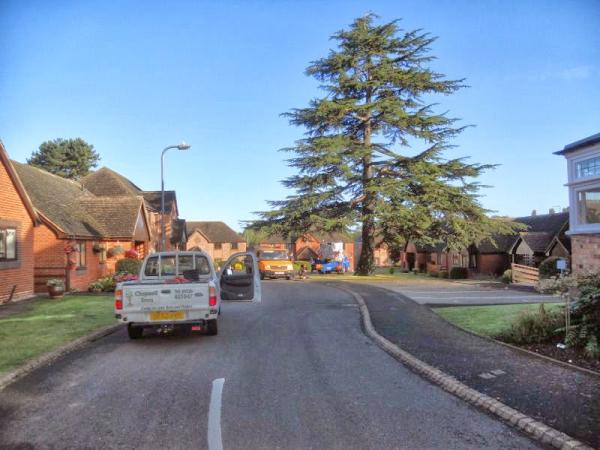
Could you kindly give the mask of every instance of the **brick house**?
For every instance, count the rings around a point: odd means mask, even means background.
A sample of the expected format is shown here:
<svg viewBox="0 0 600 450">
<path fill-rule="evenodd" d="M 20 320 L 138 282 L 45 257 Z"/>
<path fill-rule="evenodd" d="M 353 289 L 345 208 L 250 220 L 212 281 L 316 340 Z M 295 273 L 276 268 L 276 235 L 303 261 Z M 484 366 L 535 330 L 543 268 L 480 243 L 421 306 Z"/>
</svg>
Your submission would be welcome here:
<svg viewBox="0 0 600 450">
<path fill-rule="evenodd" d="M 40 220 L 40 225 L 34 229 L 34 268 L 35 292 L 44 292 L 46 281 L 50 278 L 64 278 L 69 289 L 86 290 L 91 282 L 102 276 L 114 271 L 116 261 L 123 257 L 123 253 L 116 254 L 118 249 L 123 250 L 135 249 L 141 257 L 148 252 L 151 235 L 143 197 L 126 195 L 102 196 L 95 195 L 78 182 L 62 178 L 40 169 L 13 161 L 14 166 L 20 178 Z"/>
<path fill-rule="evenodd" d="M 246 240 L 223 222 L 219 221 L 186 221 L 187 243 L 187 249 L 189 250 L 198 248 L 203 250 L 210 255 L 214 261 L 225 261 L 233 254 L 239 252 L 245 252 L 247 247 Z"/>
<path fill-rule="evenodd" d="M 572 252 L 572 270 L 576 273 L 594 272 L 600 270 L 600 132 L 567 145 L 555 154 L 564 156 L 567 161 L 569 200 L 569 229 L 567 233 L 571 238 Z"/>
<path fill-rule="evenodd" d="M 450 272 L 455 267 L 467 268 L 469 264 L 469 253 L 467 249 L 459 250 L 451 249 L 445 243 L 440 243 L 433 246 L 427 246 L 423 247 L 426 255 L 425 257 L 426 271 L 429 273 L 438 273 L 441 271 L 445 271 Z"/>
<path fill-rule="evenodd" d="M 480 244 L 469 246 L 469 269 L 474 273 L 499 275 L 510 268 L 510 264 L 514 263 L 536 267 L 545 259 L 551 256 L 555 256 L 568 258 L 570 254 L 571 243 L 569 237 L 566 233 L 569 227 L 569 212 L 558 213 L 551 212 L 547 214 L 534 215 L 514 218 L 513 221 L 524 224 L 528 229 L 513 235 L 496 235 L 489 239 L 483 240 Z"/>
<path fill-rule="evenodd" d="M 149 252 L 157 251 L 160 247 L 162 231 L 161 226 L 161 191 L 144 191 L 127 178 L 107 167 L 103 167 L 81 179 L 81 184 L 85 189 L 97 196 L 113 197 L 128 196 L 142 196 L 149 220 L 149 225 L 152 237 L 149 247 Z M 175 191 L 165 191 L 165 251 L 185 248 L 185 233 L 181 233 L 181 224 L 174 224 L 178 220 L 178 209 Z M 175 226 L 180 227 L 174 232 Z"/>
<path fill-rule="evenodd" d="M 0 281 L 0 303 L 31 297 L 34 293 L 34 229 L 38 224 L 38 217 L 18 175 L 9 159 L 4 146 L 0 140 Z"/>
</svg>

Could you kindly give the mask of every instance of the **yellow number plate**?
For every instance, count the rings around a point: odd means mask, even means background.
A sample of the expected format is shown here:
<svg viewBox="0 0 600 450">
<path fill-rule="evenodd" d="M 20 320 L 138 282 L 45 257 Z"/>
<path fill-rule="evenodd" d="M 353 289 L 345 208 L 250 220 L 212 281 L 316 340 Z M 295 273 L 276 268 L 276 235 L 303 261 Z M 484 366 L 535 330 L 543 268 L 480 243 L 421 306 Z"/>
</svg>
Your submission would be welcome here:
<svg viewBox="0 0 600 450">
<path fill-rule="evenodd" d="M 151 311 L 150 314 L 150 320 L 154 321 L 175 320 L 183 320 L 185 317 L 184 311 Z"/>
</svg>

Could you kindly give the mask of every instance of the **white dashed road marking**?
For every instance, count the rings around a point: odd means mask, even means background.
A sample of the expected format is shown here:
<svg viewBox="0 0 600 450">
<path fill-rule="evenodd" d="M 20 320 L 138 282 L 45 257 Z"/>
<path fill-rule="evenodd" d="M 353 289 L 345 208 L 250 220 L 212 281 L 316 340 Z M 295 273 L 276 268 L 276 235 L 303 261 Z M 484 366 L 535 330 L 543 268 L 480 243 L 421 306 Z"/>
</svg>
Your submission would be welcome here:
<svg viewBox="0 0 600 450">
<path fill-rule="evenodd" d="M 210 402 L 208 420 L 208 450 L 223 450 L 221 431 L 221 415 L 222 393 L 225 378 L 220 378 L 213 381 Z"/>
</svg>

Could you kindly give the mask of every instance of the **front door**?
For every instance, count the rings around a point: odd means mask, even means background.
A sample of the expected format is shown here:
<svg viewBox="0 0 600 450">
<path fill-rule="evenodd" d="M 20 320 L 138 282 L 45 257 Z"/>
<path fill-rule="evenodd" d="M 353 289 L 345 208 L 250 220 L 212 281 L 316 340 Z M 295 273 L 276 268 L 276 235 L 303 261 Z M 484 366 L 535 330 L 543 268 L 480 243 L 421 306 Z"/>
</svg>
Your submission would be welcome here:
<svg viewBox="0 0 600 450">
<path fill-rule="evenodd" d="M 229 300 L 261 302 L 261 289 L 260 274 L 258 269 L 257 258 L 253 253 L 246 252 L 233 254 L 223 266 L 220 273 L 220 287 L 222 300 Z"/>
</svg>

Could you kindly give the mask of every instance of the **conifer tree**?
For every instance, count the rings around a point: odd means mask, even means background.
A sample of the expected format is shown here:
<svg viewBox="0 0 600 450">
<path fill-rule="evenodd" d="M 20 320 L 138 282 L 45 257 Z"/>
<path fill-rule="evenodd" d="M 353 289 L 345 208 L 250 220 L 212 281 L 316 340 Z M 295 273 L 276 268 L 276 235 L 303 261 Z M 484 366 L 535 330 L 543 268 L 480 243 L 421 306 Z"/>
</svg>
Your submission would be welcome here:
<svg viewBox="0 0 600 450">
<path fill-rule="evenodd" d="M 69 139 L 63 139 L 59 138 L 54 140 L 44 142 L 40 145 L 39 150 L 32 153 L 31 157 L 27 160 L 28 164 L 41 168 L 56 175 L 66 178 L 73 179 L 78 179 L 88 174 L 93 167 L 97 166 L 100 156 L 94 149 L 93 145 L 89 144 L 81 138 Z"/>
<path fill-rule="evenodd" d="M 285 114 L 293 125 L 307 128 L 305 138 L 285 150 L 293 154 L 288 164 L 298 169 L 298 174 L 283 181 L 283 185 L 296 191 L 284 200 L 269 202 L 273 210 L 259 213 L 262 218 L 251 225 L 287 235 L 299 235 L 311 229 L 334 230 L 344 229 L 358 223 L 361 227 L 362 248 L 356 274 L 363 275 L 371 273 L 374 267 L 373 254 L 376 232 L 394 249 L 410 239 L 427 243 L 445 239 L 453 246 L 466 245 L 495 231 L 508 231 L 510 227 L 504 223 L 490 219 L 478 201 L 479 183 L 473 180 L 493 165 L 468 163 L 463 159 L 443 159 L 443 152 L 451 146 L 450 141 L 465 129 L 457 124 L 457 120 L 435 110 L 437 106 L 429 102 L 437 95 L 449 95 L 463 87 L 463 80 L 450 80 L 427 65 L 435 58 L 430 53 L 430 45 L 437 39 L 420 30 L 406 31 L 400 29 L 398 20 L 377 25 L 376 16 L 369 14 L 354 21 L 348 29 L 337 32 L 331 37 L 339 45 L 325 57 L 311 63 L 305 72 L 319 81 L 326 95 L 311 101 L 307 107 L 292 110 Z"/>
</svg>

